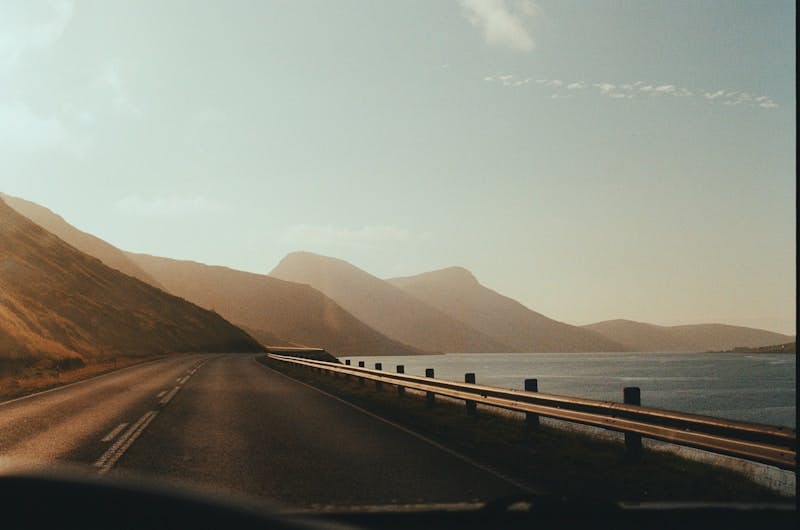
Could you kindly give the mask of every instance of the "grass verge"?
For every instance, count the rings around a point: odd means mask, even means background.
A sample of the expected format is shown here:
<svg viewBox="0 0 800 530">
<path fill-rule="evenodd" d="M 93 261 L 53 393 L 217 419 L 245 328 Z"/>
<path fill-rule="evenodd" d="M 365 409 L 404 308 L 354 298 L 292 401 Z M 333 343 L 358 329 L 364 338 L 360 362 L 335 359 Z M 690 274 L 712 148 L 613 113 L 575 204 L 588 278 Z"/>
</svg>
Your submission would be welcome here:
<svg viewBox="0 0 800 530">
<path fill-rule="evenodd" d="M 526 429 L 524 421 L 479 409 L 477 416 L 467 416 L 464 405 L 439 399 L 432 409 L 427 408 L 424 397 L 407 392 L 403 398 L 398 397 L 395 387 L 384 383 L 382 392 L 376 392 L 374 383 L 367 380 L 363 386 L 355 381 L 320 373 L 308 368 L 260 357 L 260 362 L 290 377 L 312 385 L 390 420 L 407 427 L 463 454 L 551 494 L 619 501 L 743 501 L 747 502 L 784 501 L 789 500 L 730 469 L 684 459 L 674 454 L 646 450 L 638 463 L 626 460 L 622 443 L 543 425 L 534 433 Z"/>
<path fill-rule="evenodd" d="M 10 363 L 0 364 L 0 402 L 39 392 L 113 371 L 128 366 L 161 358 L 165 355 L 155 355 L 140 357 L 121 357 L 96 361 L 82 366 L 59 366 L 59 363 L 46 359 L 31 363 Z"/>
</svg>

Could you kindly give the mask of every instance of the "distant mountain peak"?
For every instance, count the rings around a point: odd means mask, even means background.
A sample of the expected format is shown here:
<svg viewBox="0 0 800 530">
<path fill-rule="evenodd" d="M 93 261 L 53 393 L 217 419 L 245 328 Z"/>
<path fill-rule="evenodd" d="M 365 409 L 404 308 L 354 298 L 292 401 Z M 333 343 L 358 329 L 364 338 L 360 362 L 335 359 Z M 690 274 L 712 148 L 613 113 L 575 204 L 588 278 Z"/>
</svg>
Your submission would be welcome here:
<svg viewBox="0 0 800 530">
<path fill-rule="evenodd" d="M 434 280 L 452 285 L 479 285 L 479 282 L 472 272 L 465 268 L 460 266 L 453 266 L 417 275 L 416 278 Z"/>
</svg>

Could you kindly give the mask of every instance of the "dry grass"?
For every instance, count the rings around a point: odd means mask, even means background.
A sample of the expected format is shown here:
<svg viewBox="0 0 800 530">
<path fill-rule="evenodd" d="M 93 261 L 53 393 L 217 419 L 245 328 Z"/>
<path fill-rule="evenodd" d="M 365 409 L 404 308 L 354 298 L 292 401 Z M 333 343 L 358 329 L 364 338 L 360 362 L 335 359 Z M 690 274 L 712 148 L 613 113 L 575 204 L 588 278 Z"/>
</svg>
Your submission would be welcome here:
<svg viewBox="0 0 800 530">
<path fill-rule="evenodd" d="M 87 365 L 79 365 L 74 361 L 65 363 L 50 359 L 42 359 L 35 361 L 0 361 L 0 401 L 12 399 L 92 377 L 118 369 L 164 357 L 164 355 L 154 355 L 142 357 L 122 357 L 100 360 Z"/>
</svg>

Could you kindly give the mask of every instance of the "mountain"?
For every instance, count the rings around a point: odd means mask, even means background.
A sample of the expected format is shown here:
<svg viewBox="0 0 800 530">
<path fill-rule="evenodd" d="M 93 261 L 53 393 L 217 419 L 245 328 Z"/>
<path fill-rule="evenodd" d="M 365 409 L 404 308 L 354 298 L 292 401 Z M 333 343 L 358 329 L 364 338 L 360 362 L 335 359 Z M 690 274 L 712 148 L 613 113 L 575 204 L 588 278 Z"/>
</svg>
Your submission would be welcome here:
<svg viewBox="0 0 800 530">
<path fill-rule="evenodd" d="M 506 352 L 517 351 L 511 346 L 492 338 L 411 295 L 401 289 L 342 260 L 304 252 L 295 252 L 286 256 L 269 274 L 273 277 L 295 282 L 308 284 L 322 292 L 365 323 L 390 337 L 421 349 L 444 352 Z"/>
<path fill-rule="evenodd" d="M 90 234 L 81 231 L 69 224 L 60 216 L 48 209 L 35 203 L 19 198 L 0 193 L 0 199 L 13 209 L 77 249 L 102 261 L 105 265 L 152 285 L 161 288 L 157 281 L 130 260 L 122 251 L 110 244 Z"/>
<path fill-rule="evenodd" d="M 246 329 L 263 342 L 272 345 L 297 345 L 324 348 L 335 355 L 413 355 L 425 352 L 388 338 L 360 321 L 326 296 L 309 286 L 285 281 L 263 275 L 239 271 L 224 267 L 129 253 L 128 258 L 151 275 L 170 292 L 183 297 L 203 307 L 211 308 Z"/>
<path fill-rule="evenodd" d="M 630 349 L 636 351 L 661 352 L 698 352 L 730 350 L 737 347 L 751 348 L 793 342 L 794 337 L 764 330 L 720 324 L 710 324 L 667 326 L 662 326 L 626 320 L 618 319 L 591 324 L 584 327 L 624 344 Z"/>
<path fill-rule="evenodd" d="M 796 353 L 796 342 L 791 342 L 789 343 L 757 347 L 737 347 L 733 348 L 732 352 L 737 353 Z"/>
<path fill-rule="evenodd" d="M 245 333 L 214 313 L 203 309 L 105 265 L 99 260 L 76 249 L 9 207 L 0 198 L 0 360 L 9 361 L 43 358 L 88 360 L 121 356 L 137 356 L 173 352 L 262 351 L 263 347 Z"/>
<path fill-rule="evenodd" d="M 469 271 L 460 267 L 452 267 L 409 277 L 395 278 L 386 280 L 392 285 L 499 341 L 510 345 L 514 351 L 529 352 L 566 352 L 625 351 L 624 347 L 617 342 L 592 331 L 553 320 L 524 306 L 518 302 L 481 285 Z"/>
</svg>

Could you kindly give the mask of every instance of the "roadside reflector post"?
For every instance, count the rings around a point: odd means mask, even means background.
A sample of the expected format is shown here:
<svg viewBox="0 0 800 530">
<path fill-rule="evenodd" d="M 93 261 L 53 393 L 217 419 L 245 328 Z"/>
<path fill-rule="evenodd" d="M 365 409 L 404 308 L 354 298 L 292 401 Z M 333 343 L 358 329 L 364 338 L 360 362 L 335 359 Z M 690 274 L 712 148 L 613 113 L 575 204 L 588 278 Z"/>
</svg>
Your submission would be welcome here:
<svg viewBox="0 0 800 530">
<path fill-rule="evenodd" d="M 405 394 L 405 388 L 402 386 L 398 385 L 397 388 L 397 393 L 399 397 L 403 397 Z M 404 365 L 397 365 L 396 368 L 396 372 L 399 374 L 403 374 L 405 373 L 404 369 Z"/>
<path fill-rule="evenodd" d="M 531 431 L 538 430 L 540 423 L 539 415 L 534 413 L 526 412 L 525 414 L 527 430 Z M 528 392 L 538 392 L 538 380 L 535 378 L 524 379 L 524 390 Z"/>
<path fill-rule="evenodd" d="M 365 383 L 365 381 L 363 377 L 359 377 L 359 383 L 362 387 Z M 365 362 L 363 361 L 358 361 L 358 367 L 362 368 L 365 366 Z"/>
<path fill-rule="evenodd" d="M 435 394 L 432 392 L 426 392 L 426 406 L 431 409 L 435 403 Z M 434 378 L 434 368 L 427 368 L 425 371 L 425 377 L 430 378 Z"/>
<path fill-rule="evenodd" d="M 376 380 L 375 383 L 375 390 L 379 393 L 382 389 L 382 385 L 381 381 Z M 379 370 L 378 371 L 382 370 L 382 363 L 375 363 L 375 370 Z"/>
<path fill-rule="evenodd" d="M 636 433 L 626 433 L 624 434 L 626 454 L 626 458 L 631 461 L 637 461 L 641 459 L 642 451 L 642 439 L 640 434 Z M 641 404 L 640 387 L 625 387 L 623 390 L 624 403 L 629 405 L 640 406 Z"/>
<path fill-rule="evenodd" d="M 472 400 L 465 400 L 467 414 L 472 416 L 476 415 L 476 402 Z M 466 373 L 464 379 L 466 384 L 475 384 L 476 380 L 475 373 Z"/>
</svg>

